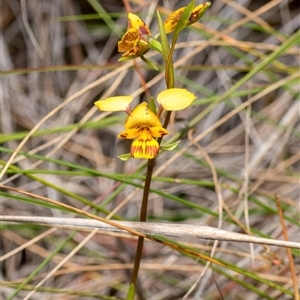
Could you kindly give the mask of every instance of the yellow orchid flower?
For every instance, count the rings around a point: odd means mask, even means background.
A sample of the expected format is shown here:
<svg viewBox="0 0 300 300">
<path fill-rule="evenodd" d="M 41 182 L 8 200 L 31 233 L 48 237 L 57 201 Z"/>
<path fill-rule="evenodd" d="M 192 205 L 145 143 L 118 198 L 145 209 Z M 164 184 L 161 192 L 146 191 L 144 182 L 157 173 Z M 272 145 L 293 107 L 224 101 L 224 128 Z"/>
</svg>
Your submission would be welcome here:
<svg viewBox="0 0 300 300">
<path fill-rule="evenodd" d="M 137 57 L 144 53 L 149 49 L 148 36 L 151 36 L 150 30 L 143 20 L 142 20 L 136 15 L 132 13 L 128 13 L 128 25 L 127 30 L 120 41 L 118 43 L 118 52 L 125 52 L 121 55 L 124 57 Z"/>
<path fill-rule="evenodd" d="M 131 96 L 120 96 L 118 97 L 113 97 L 95 102 L 95 104 L 101 111 L 123 111 L 127 112 L 128 116 L 124 124 L 125 130 L 118 135 L 118 138 L 129 139 L 134 139 L 130 151 L 132 157 L 137 158 L 154 159 L 159 152 L 160 147 L 156 139 L 164 136 L 169 133 L 165 128 L 163 128 L 158 116 L 148 108 L 148 104 L 144 102 L 135 107 L 131 112 L 129 105 L 134 98 Z M 169 111 L 174 110 L 180 110 L 189 106 L 195 99 L 195 95 L 185 89 L 175 88 L 171 89 L 165 90 L 158 94 L 157 101 L 160 105 L 160 109 L 164 109 Z"/>
<path fill-rule="evenodd" d="M 164 24 L 165 29 L 167 34 L 173 31 L 176 27 L 185 8 L 186 7 L 182 7 L 171 13 L 165 21 Z M 188 22 L 187 26 L 188 26 L 196 22 L 202 17 L 206 10 L 210 7 L 211 3 L 210 2 L 206 2 L 197 6 L 193 9 L 191 14 L 188 20 Z"/>
<path fill-rule="evenodd" d="M 125 122 L 125 131 L 124 131 L 118 135 L 118 138 L 129 139 L 135 139 L 131 146 L 130 150 L 132 157 L 137 158 L 153 159 L 157 155 L 159 151 L 159 145 L 155 138 L 159 138 L 169 133 L 165 128 L 163 128 L 157 116 L 148 108 L 148 105 L 145 101 L 136 107 L 128 116 Z"/>
</svg>

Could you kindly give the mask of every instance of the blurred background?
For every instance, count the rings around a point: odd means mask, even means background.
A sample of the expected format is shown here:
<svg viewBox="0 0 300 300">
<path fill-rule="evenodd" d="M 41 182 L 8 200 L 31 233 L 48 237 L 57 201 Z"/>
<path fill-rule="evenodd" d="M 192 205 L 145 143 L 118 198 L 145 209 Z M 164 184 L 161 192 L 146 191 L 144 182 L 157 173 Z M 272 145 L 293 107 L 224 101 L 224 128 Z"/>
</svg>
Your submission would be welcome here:
<svg viewBox="0 0 300 300">
<path fill-rule="evenodd" d="M 176 87 L 186 88 L 198 96 L 192 106 L 173 115 L 168 129 L 170 133 L 164 140 L 181 139 L 180 145 L 173 151 L 161 153 L 157 159 L 148 208 L 148 222 L 172 222 L 220 227 L 226 230 L 284 240 L 276 203 L 276 196 L 281 205 L 289 239 L 299 242 L 299 168 L 300 164 L 299 49 L 300 1 L 212 0 L 211 6 L 201 20 L 181 33 L 173 58 L 176 65 Z M 2 184 L 50 198 L 104 217 L 111 213 L 111 219 L 138 220 L 146 161 L 131 159 L 124 163 L 115 156 L 129 152 L 130 143 L 115 139 L 124 128 L 125 113 L 101 113 L 93 104 L 97 100 L 119 95 L 134 95 L 134 105 L 148 100 L 166 88 L 161 57 L 151 50 L 147 55 L 158 65 L 159 71 L 152 70 L 140 59 L 120 63 L 117 43 L 127 29 L 127 14 L 130 10 L 146 22 L 154 36 L 159 32 L 156 14 L 157 9 L 164 20 L 175 9 L 187 5 L 189 1 L 138 1 L 4 0 L 1 5 L 1 141 L 1 169 L 5 166 L 14 151 L 31 130 L 38 124 L 36 131 L 22 147 L 2 178 Z M 204 270 L 205 262 L 182 254 L 160 244 L 148 241 L 145 245 L 140 273 L 139 299 L 182 299 L 193 285 L 198 283 L 186 299 L 292 299 L 293 293 L 291 270 L 285 248 L 227 242 L 220 242 L 214 256 L 239 268 L 237 272 L 214 266 Z M 29 299 L 125 299 L 137 239 L 129 235 L 103 232 L 95 235 L 40 287 Z M 2 299 L 23 299 L 68 254 L 86 237 L 87 233 L 55 228 L 48 233 L 49 228 L 36 225 L 22 225 L 2 223 L 0 240 Z M 1 215 L 74 217 L 74 213 L 47 204 L 40 200 L 1 190 Z M 182 238 L 175 240 L 210 255 L 213 242 Z M 295 269 L 299 275 L 299 251 L 293 250 Z M 217 175 L 217 182 L 213 178 L 213 169 Z M 48 259 L 40 270 L 38 265 Z"/>
</svg>

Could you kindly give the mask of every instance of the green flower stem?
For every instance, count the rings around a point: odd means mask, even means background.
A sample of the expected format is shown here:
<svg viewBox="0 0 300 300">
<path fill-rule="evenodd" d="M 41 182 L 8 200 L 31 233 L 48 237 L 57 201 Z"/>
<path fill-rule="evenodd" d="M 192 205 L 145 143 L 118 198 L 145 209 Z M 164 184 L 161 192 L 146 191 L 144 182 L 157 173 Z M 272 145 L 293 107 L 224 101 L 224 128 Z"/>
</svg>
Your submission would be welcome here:
<svg viewBox="0 0 300 300">
<path fill-rule="evenodd" d="M 147 222 L 147 211 L 148 201 L 150 189 L 152 178 L 153 171 L 155 163 L 155 159 L 149 159 L 148 162 L 147 171 L 146 175 L 144 188 L 143 193 L 142 203 L 140 213 L 140 222 Z M 127 300 L 134 300 L 134 294 L 136 289 L 136 285 L 138 274 L 139 269 L 142 256 L 143 247 L 144 241 L 144 237 L 138 237 L 138 240 L 134 264 L 129 290 L 127 296 Z M 172 112 L 168 111 L 165 119 L 163 127 L 167 128 L 170 118 Z M 158 139 L 158 143 L 160 144 L 162 140 L 162 137 Z"/>
<path fill-rule="evenodd" d="M 147 222 L 147 210 L 150 188 L 155 161 L 155 159 L 149 159 L 148 162 L 147 171 L 146 175 L 144 188 L 143 193 L 142 203 L 140 213 L 140 222 Z M 130 286 L 127 296 L 127 300 L 134 300 L 134 295 L 136 288 L 136 284 L 141 260 L 144 241 L 144 237 L 138 237 L 138 241 L 134 263 Z M 163 125 L 164 128 L 167 128 L 170 120 L 171 113 L 172 112 L 168 111 Z M 173 74 L 174 79 L 174 73 L 173 62 L 171 59 L 171 64 L 170 69 Z M 168 88 L 174 88 L 174 80 L 170 86 L 168 81 L 167 81 Z M 160 144 L 162 140 L 162 137 L 158 139 L 158 143 Z"/>
<path fill-rule="evenodd" d="M 150 188 L 152 177 L 155 161 L 155 159 L 149 159 L 148 162 L 147 171 L 146 175 L 144 188 L 143 193 L 142 203 L 140 213 L 140 222 L 146 222 L 147 218 L 147 210 Z M 143 245 L 144 241 L 144 237 L 138 237 L 138 240 L 136 252 L 134 263 L 134 266 L 131 279 L 129 293 L 127 294 L 127 298 L 128 300 L 135 299 L 131 297 L 134 296 L 134 292 L 136 288 L 136 283 L 141 260 L 142 256 Z M 133 295 L 132 294 L 132 288 L 133 290 Z"/>
</svg>

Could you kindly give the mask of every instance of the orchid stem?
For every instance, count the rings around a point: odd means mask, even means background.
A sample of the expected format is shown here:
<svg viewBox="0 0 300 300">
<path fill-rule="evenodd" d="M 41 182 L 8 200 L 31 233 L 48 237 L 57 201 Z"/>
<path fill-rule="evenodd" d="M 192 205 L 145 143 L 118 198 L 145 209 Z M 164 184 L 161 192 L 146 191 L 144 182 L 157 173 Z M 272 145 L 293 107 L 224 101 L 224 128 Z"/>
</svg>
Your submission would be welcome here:
<svg viewBox="0 0 300 300">
<path fill-rule="evenodd" d="M 140 213 L 140 222 L 146 222 L 147 220 L 147 215 L 148 199 L 150 191 L 150 187 L 152 178 L 153 171 L 155 163 L 155 159 L 149 159 L 148 162 L 147 170 L 144 188 L 143 193 L 142 203 Z M 134 290 L 136 290 L 136 284 L 138 276 L 139 269 L 142 256 L 143 246 L 144 242 L 144 238 L 142 237 L 138 237 L 136 252 L 130 285 L 133 286 Z M 168 111 L 164 122 L 164 128 L 167 128 L 170 119 L 171 113 L 172 112 Z M 158 138 L 158 142 L 160 145 L 162 138 Z M 131 299 L 127 298 L 128 300 Z"/>
<path fill-rule="evenodd" d="M 146 222 L 147 218 L 147 213 L 148 199 L 149 195 L 152 176 L 155 162 L 155 159 L 149 159 L 148 162 L 147 170 L 144 188 L 143 193 L 142 203 L 140 213 L 140 222 Z M 134 290 L 136 290 L 136 283 L 138 275 L 141 260 L 142 256 L 143 247 L 144 239 L 143 237 L 139 237 L 138 240 L 133 270 L 130 285 L 134 287 Z"/>
</svg>

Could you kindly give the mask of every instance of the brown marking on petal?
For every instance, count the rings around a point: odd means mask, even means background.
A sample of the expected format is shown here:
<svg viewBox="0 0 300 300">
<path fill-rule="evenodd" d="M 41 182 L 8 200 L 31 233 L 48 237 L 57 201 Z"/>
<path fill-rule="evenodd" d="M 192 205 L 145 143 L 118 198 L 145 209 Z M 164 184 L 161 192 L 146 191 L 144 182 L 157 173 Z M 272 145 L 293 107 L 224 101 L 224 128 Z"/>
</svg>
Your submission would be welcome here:
<svg viewBox="0 0 300 300">
<path fill-rule="evenodd" d="M 140 51 L 141 50 L 137 47 L 135 47 L 131 48 L 127 53 L 127 56 L 132 56 L 137 55 Z"/>
<path fill-rule="evenodd" d="M 133 28 L 131 20 L 128 18 L 128 25 L 127 30 Z"/>
<path fill-rule="evenodd" d="M 172 25 L 177 25 L 177 24 L 179 21 L 183 12 L 183 10 L 177 10 L 179 11 L 175 11 L 174 14 L 171 15 L 170 21 Z"/>
<path fill-rule="evenodd" d="M 138 44 L 139 39 L 139 35 L 138 31 L 127 31 L 123 36 L 121 40 L 121 41 L 118 42 L 118 51 L 121 52 L 129 51 L 130 50 Z"/>
<path fill-rule="evenodd" d="M 138 29 L 140 32 L 140 33 L 144 34 L 151 35 L 150 31 L 148 27 L 145 22 L 141 19 L 140 18 L 138 22 L 140 23 L 138 27 Z M 128 25 L 127 30 L 133 28 L 134 28 L 132 23 L 130 19 L 128 17 Z M 135 28 L 137 28 L 136 26 Z"/>
<path fill-rule="evenodd" d="M 169 134 L 167 133 L 169 132 L 160 130 L 159 132 L 161 135 L 162 136 Z"/>
<path fill-rule="evenodd" d="M 195 11 L 193 11 L 190 16 L 188 20 L 191 24 L 195 19 L 196 19 L 199 12 L 199 10 Z"/>
<path fill-rule="evenodd" d="M 128 51 L 122 54 L 123 57 L 136 56 L 136 57 L 140 56 L 141 52 L 144 52 L 144 48 L 142 47 L 136 46 L 132 48 Z M 119 52 L 121 52 L 120 50 Z"/>
<path fill-rule="evenodd" d="M 122 138 L 126 139 L 128 135 L 127 133 L 122 133 L 124 134 L 119 134 L 119 137 Z"/>
<path fill-rule="evenodd" d="M 119 52 L 123 52 L 131 50 L 134 46 L 132 42 L 130 41 L 124 40 L 122 40 L 118 42 L 118 50 Z"/>
<path fill-rule="evenodd" d="M 134 157 L 135 159 L 137 153 L 138 154 L 140 155 L 138 156 L 143 156 L 143 149 L 142 145 L 137 146 L 133 146 L 132 144 L 130 151 L 131 149 L 131 153 L 132 157 Z"/>
<path fill-rule="evenodd" d="M 169 30 L 166 30 L 167 32 L 168 33 L 174 30 L 181 17 L 182 14 L 185 8 L 186 7 L 181 7 L 183 8 L 180 8 L 170 14 L 165 21 L 164 24 L 165 27 L 170 27 Z"/>
<path fill-rule="evenodd" d="M 146 24 L 144 22 L 144 26 L 140 26 L 139 29 L 140 33 L 143 34 L 147 35 L 151 35 L 150 31 Z"/>
<path fill-rule="evenodd" d="M 139 37 L 138 32 L 136 31 L 132 31 L 130 32 L 126 32 L 123 38 L 129 41 L 136 43 L 138 41 Z"/>
<path fill-rule="evenodd" d="M 196 22 L 203 16 L 206 11 L 210 6 L 211 5 L 210 2 L 206 2 L 206 3 L 201 4 L 194 8 L 190 16 L 188 21 L 188 25 L 190 25 Z"/>
<path fill-rule="evenodd" d="M 150 158 L 154 158 L 157 154 L 159 152 L 159 148 L 158 147 L 153 145 L 153 146 L 146 145 L 145 154 L 149 156 Z"/>
</svg>

